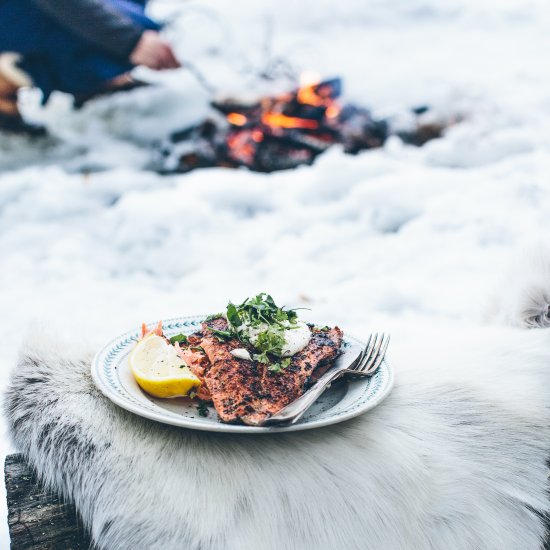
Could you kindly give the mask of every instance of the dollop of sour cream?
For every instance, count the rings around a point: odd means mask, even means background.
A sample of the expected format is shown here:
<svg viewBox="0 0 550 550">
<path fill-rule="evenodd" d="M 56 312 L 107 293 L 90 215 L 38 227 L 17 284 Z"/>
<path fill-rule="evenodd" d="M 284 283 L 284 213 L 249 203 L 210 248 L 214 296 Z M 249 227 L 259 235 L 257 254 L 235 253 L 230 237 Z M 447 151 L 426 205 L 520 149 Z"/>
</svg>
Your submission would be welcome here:
<svg viewBox="0 0 550 550">
<path fill-rule="evenodd" d="M 293 324 L 286 322 L 285 325 L 289 328 L 284 328 L 284 332 L 285 344 L 283 345 L 282 354 L 283 357 L 290 357 L 303 350 L 309 343 L 311 336 L 311 331 L 306 323 L 299 321 Z M 266 324 L 261 324 L 257 327 L 252 327 L 248 325 L 242 325 L 238 328 L 239 332 L 244 333 L 253 345 L 257 344 L 257 339 L 259 334 L 268 328 Z"/>
<path fill-rule="evenodd" d="M 294 327 L 284 331 L 285 339 L 285 343 L 282 353 L 283 357 L 290 357 L 303 350 L 309 343 L 311 336 L 311 331 L 306 323 L 299 321 L 297 323 L 290 326 Z"/>
<path fill-rule="evenodd" d="M 230 354 L 239 359 L 252 361 L 252 358 L 249 352 L 249 351 L 244 348 L 237 348 L 230 351 Z"/>
</svg>

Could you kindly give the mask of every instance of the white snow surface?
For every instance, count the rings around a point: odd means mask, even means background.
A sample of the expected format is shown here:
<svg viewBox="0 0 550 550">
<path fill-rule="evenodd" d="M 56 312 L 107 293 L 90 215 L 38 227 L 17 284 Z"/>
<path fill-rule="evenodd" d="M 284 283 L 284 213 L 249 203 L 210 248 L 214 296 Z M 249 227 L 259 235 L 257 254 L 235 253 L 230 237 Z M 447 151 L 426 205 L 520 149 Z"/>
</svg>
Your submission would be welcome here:
<svg viewBox="0 0 550 550">
<path fill-rule="evenodd" d="M 285 305 L 312 308 L 306 316 L 362 336 L 373 328 L 428 336 L 430 326 L 459 327 L 483 322 L 485 304 L 517 249 L 541 238 L 550 217 L 550 87 L 550 8 L 543 0 L 359 0 L 282 2 L 273 0 L 244 0 L 233 2 L 159 0 L 151 5 L 152 12 L 172 21 L 166 32 L 183 60 L 192 62 L 220 93 L 248 94 L 286 89 L 292 84 L 281 75 L 273 81 L 263 81 L 256 76 L 275 58 L 285 59 L 297 72 L 312 71 L 323 77 L 343 76 L 346 100 L 366 105 L 381 115 L 402 112 L 412 105 L 429 104 L 442 116 L 460 114 L 466 119 L 423 148 L 408 147 L 393 137 L 383 149 L 347 157 L 335 146 L 312 166 L 265 176 L 242 170 L 210 169 L 166 178 L 145 170 L 152 142 L 204 116 L 210 97 L 186 68 L 167 74 L 138 71 L 158 86 L 91 102 L 80 111 L 72 113 L 68 97 L 56 93 L 46 108 L 40 107 L 38 94 L 30 90 L 21 98 L 26 115 L 45 122 L 57 141 L 46 145 L 0 136 L 0 332 L 5 336 L 0 355 L 0 383 L 3 387 L 23 337 L 32 338 L 32 322 L 46 323 L 71 336 L 99 342 L 146 321 L 183 314 L 219 311 L 225 304 L 265 290 Z M 12 450 L 6 438 L 0 447 L 3 455 Z M 7 545 L 7 526 L 2 526 L 0 539 Z M 5 498 L 0 494 L 0 515 L 5 516 Z"/>
</svg>

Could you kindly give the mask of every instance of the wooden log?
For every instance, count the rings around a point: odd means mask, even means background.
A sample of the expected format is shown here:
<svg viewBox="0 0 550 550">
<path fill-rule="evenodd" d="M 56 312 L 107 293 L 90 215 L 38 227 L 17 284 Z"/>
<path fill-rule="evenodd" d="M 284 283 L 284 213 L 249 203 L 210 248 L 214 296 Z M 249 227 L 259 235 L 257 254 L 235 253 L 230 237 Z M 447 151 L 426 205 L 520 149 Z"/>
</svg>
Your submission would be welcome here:
<svg viewBox="0 0 550 550">
<path fill-rule="evenodd" d="M 46 491 L 38 481 L 35 474 L 20 454 L 15 454 L 7 457 L 5 463 L 5 481 L 7 493 L 8 513 L 8 523 L 11 540 L 11 550 L 18 550 L 28 549 L 37 550 L 63 550 L 92 549 L 91 542 L 88 532 L 84 529 L 74 506 L 66 503 L 57 495 Z"/>
</svg>

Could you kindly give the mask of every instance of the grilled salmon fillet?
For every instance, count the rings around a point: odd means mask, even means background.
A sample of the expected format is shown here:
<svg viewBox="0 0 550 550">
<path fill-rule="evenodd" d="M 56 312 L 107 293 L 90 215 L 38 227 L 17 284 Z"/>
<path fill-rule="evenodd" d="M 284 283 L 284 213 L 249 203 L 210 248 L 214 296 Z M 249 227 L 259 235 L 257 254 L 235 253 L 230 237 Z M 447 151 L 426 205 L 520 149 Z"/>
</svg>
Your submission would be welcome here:
<svg viewBox="0 0 550 550">
<path fill-rule="evenodd" d="M 201 385 L 196 393 L 198 398 L 205 401 L 211 401 L 211 396 L 204 382 L 204 377 L 205 373 L 210 366 L 210 363 L 206 354 L 202 351 L 200 346 L 202 333 L 197 333 L 188 337 L 187 343 L 183 344 L 176 342 L 175 347 L 179 354 L 190 369 L 192 373 L 200 379 Z"/>
<path fill-rule="evenodd" d="M 241 422 L 254 426 L 277 412 L 300 396 L 313 383 L 317 369 L 325 367 L 338 356 L 344 333 L 337 327 L 323 330 L 310 327 L 312 334 L 309 343 L 303 350 L 292 357 L 292 362 L 288 367 L 277 372 L 270 371 L 267 365 L 254 361 L 236 358 L 230 352 L 235 349 L 244 347 L 242 342 L 235 338 L 221 342 L 209 328 L 226 331 L 228 327 L 226 318 L 222 317 L 203 322 L 200 343 L 210 363 L 204 370 L 204 381 L 210 393 L 219 417 L 222 421 L 230 423 Z"/>
</svg>

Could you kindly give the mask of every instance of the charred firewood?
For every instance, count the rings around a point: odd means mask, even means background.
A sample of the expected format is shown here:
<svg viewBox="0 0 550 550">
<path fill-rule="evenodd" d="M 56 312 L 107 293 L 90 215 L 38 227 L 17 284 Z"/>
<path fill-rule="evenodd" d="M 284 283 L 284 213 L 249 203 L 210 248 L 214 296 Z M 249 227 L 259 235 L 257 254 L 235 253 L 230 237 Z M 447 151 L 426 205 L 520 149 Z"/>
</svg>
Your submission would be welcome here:
<svg viewBox="0 0 550 550">
<path fill-rule="evenodd" d="M 447 124 L 431 122 L 419 122 L 428 109 L 424 106 L 412 109 L 411 114 L 418 122 L 406 130 L 392 130 L 391 124 L 386 119 L 376 119 L 368 109 L 351 104 L 341 104 L 338 99 L 343 91 L 341 79 L 335 78 L 279 95 L 248 99 L 230 98 L 219 99 L 210 103 L 217 115 L 199 124 L 175 133 L 157 148 L 156 155 L 151 167 L 161 173 L 187 172 L 196 168 L 217 166 L 232 167 L 243 166 L 255 171 L 268 172 L 293 168 L 305 164 L 312 164 L 317 156 L 335 144 L 340 144 L 347 154 L 357 154 L 362 151 L 383 146 L 390 135 L 396 135 L 409 145 L 421 146 L 430 140 L 441 136 Z"/>
</svg>

